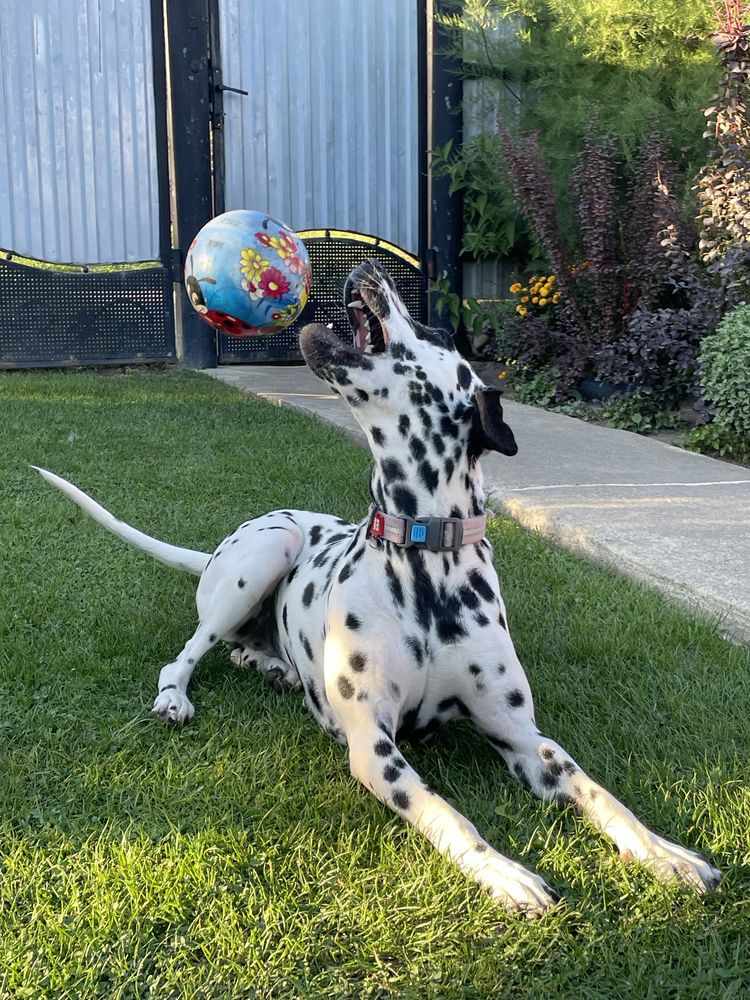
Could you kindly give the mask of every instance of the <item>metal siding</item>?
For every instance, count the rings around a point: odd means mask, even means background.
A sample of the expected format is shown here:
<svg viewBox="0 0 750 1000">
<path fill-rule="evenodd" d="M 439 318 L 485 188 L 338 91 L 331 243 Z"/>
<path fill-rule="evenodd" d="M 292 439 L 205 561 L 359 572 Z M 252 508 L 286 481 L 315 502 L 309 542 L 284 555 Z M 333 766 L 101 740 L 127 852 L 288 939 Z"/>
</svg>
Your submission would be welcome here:
<svg viewBox="0 0 750 1000">
<path fill-rule="evenodd" d="M 150 0 L 26 0 L 22 3 L 0 3 L 0 79 L 2 103 L 0 110 L 0 245 L 20 254 L 52 261 L 99 263 L 156 259 L 159 255 L 159 217 L 153 89 Z"/>
<path fill-rule="evenodd" d="M 418 249 L 418 192 L 419 188 L 417 7 L 413 0 L 277 0 L 272 14 L 262 0 L 220 0 L 220 25 L 224 84 L 250 91 L 248 97 L 225 92 L 226 209 L 255 208 L 281 218 L 296 230 L 330 227 L 372 233 L 416 253 Z"/>
</svg>

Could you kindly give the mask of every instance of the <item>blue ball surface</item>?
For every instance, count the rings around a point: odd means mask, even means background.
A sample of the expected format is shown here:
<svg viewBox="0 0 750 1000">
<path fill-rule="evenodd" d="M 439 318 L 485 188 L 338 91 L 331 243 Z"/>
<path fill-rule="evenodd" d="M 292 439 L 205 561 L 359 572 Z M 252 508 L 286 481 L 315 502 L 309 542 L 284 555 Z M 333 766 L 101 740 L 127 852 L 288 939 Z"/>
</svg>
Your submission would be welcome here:
<svg viewBox="0 0 750 1000">
<path fill-rule="evenodd" d="M 272 334 L 289 326 L 299 315 L 307 302 L 312 286 L 312 271 L 304 243 L 290 228 L 264 213 L 247 210 L 234 210 L 215 217 L 200 230 L 187 252 L 184 276 L 187 293 L 192 305 L 206 322 L 226 335 L 240 337 Z"/>
</svg>

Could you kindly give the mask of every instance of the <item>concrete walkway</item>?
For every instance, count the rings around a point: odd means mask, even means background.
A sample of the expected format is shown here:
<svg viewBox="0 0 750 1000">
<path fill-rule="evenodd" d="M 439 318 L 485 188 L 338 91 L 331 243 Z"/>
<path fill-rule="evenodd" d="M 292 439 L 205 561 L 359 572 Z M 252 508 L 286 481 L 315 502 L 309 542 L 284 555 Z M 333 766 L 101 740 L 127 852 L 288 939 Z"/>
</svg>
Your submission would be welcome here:
<svg viewBox="0 0 750 1000">
<path fill-rule="evenodd" d="M 503 408 L 516 437 L 520 452 L 512 459 L 491 454 L 483 462 L 487 491 L 494 509 L 503 510 L 524 525 L 545 534 L 569 548 L 609 564 L 618 571 L 657 588 L 690 609 L 720 620 L 728 635 L 750 642 L 750 469 L 703 457 L 633 433 L 596 426 L 568 417 L 508 401 Z M 353 439 L 364 446 L 364 436 L 345 405 L 304 366 L 272 367 L 250 365 L 220 368 L 206 372 L 227 383 L 281 405 L 292 406 L 340 427 Z"/>
</svg>

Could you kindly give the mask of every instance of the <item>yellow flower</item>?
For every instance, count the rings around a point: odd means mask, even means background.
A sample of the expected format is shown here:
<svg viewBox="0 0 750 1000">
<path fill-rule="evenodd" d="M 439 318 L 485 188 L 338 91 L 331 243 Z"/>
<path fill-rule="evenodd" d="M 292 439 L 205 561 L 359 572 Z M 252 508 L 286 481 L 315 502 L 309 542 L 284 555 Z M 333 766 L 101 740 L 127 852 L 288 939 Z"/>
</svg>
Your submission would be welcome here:
<svg viewBox="0 0 750 1000">
<path fill-rule="evenodd" d="M 527 313 L 527 309 L 522 305 L 518 305 L 516 308 L 516 312 L 522 317 L 526 315 Z"/>
<path fill-rule="evenodd" d="M 261 276 L 269 266 L 269 261 L 263 258 L 263 256 L 255 250 L 250 248 L 246 248 L 241 250 L 241 270 L 247 280 L 256 285 Z"/>
<path fill-rule="evenodd" d="M 531 284 L 537 281 L 537 277 L 536 275 L 532 275 L 529 280 L 530 285 Z"/>
<path fill-rule="evenodd" d="M 539 306 L 542 307 L 547 305 L 548 301 L 549 300 L 545 297 L 541 297 L 539 300 Z"/>
<path fill-rule="evenodd" d="M 554 275 L 550 275 L 548 279 L 548 284 L 554 284 L 556 281 L 556 276 Z"/>
<path fill-rule="evenodd" d="M 539 297 L 537 296 L 533 296 L 531 300 L 532 304 L 538 304 L 539 300 Z"/>
<path fill-rule="evenodd" d="M 520 298 L 521 303 L 527 303 L 529 300 L 529 296 L 527 295 L 525 295 Z"/>
<path fill-rule="evenodd" d="M 520 291 L 522 287 L 520 282 L 514 282 L 509 288 L 510 292 L 515 294 Z"/>
<path fill-rule="evenodd" d="M 557 303 L 560 299 L 561 298 L 561 294 L 560 292 L 556 292 L 552 297 L 552 301 L 553 303 Z"/>
<path fill-rule="evenodd" d="M 498 378 L 502 380 L 506 378 L 508 374 L 506 370 L 502 371 L 498 373 Z"/>
</svg>

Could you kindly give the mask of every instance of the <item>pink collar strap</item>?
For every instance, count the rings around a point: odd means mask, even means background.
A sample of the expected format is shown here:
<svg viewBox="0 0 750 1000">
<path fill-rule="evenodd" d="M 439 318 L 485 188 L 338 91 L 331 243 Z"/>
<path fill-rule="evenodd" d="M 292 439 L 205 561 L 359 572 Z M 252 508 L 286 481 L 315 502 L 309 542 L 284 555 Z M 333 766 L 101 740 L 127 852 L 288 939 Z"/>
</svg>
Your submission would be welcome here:
<svg viewBox="0 0 750 1000">
<path fill-rule="evenodd" d="M 446 551 L 455 551 L 463 545 L 473 544 L 482 540 L 485 536 L 487 515 L 483 514 L 472 518 L 464 519 L 449 517 L 430 517 L 414 518 L 389 515 L 379 510 L 374 505 L 370 507 L 370 519 L 368 527 L 368 536 L 375 539 L 383 539 L 403 547 L 425 548 L 433 552 Z"/>
</svg>

